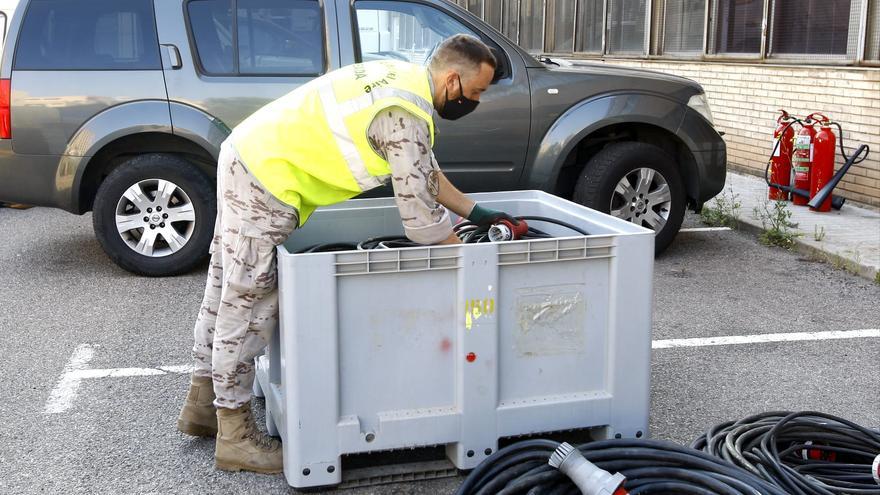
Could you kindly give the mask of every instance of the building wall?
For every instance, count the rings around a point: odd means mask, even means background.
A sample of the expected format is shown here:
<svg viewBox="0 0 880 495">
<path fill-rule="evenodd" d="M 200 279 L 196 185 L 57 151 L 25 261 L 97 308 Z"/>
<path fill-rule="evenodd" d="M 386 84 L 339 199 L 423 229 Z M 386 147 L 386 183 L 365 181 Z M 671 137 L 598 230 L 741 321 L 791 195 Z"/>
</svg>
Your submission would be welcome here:
<svg viewBox="0 0 880 495">
<path fill-rule="evenodd" d="M 880 69 L 833 67 L 777 66 L 762 64 L 722 63 L 700 61 L 625 59 L 605 59 L 606 63 L 666 72 L 695 80 L 702 84 L 708 95 L 717 129 L 726 133 L 729 168 L 753 174 L 763 174 L 772 147 L 778 109 L 783 108 L 793 115 L 803 117 L 813 112 L 820 112 L 843 125 L 844 143 L 848 155 L 860 144 L 867 144 L 872 148 L 868 159 L 852 167 L 837 189 L 837 193 L 852 200 L 880 207 Z M 844 163 L 838 152 L 835 170 Z"/>
</svg>

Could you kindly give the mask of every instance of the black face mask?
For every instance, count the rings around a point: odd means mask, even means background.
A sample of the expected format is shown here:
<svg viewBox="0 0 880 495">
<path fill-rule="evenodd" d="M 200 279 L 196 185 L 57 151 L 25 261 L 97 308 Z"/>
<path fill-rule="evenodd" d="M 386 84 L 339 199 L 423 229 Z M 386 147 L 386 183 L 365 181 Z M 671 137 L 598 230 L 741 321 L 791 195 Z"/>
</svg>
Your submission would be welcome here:
<svg viewBox="0 0 880 495">
<path fill-rule="evenodd" d="M 438 111 L 438 113 L 443 119 L 450 120 L 456 120 L 474 111 L 480 102 L 463 97 L 463 88 L 459 77 L 460 97 L 455 100 L 449 100 L 448 87 L 446 89 L 446 102 L 442 110 Z"/>
</svg>

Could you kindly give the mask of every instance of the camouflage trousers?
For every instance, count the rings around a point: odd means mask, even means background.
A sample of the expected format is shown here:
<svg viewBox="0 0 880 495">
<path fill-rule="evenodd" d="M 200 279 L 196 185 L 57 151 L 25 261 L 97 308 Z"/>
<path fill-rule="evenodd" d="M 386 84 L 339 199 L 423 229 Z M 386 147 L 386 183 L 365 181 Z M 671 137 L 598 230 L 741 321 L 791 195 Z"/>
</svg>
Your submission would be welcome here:
<svg viewBox="0 0 880 495">
<path fill-rule="evenodd" d="M 218 162 L 217 181 L 217 216 L 204 297 L 195 326 L 193 356 L 195 363 L 194 376 L 212 377 L 216 397 L 215 406 L 223 408 L 238 408 L 250 401 L 254 376 L 254 359 L 265 347 L 278 322 L 278 298 L 275 247 L 286 239 L 299 223 L 296 209 L 279 201 L 261 186 L 246 168 L 232 146 L 226 141 L 222 146 Z"/>
</svg>

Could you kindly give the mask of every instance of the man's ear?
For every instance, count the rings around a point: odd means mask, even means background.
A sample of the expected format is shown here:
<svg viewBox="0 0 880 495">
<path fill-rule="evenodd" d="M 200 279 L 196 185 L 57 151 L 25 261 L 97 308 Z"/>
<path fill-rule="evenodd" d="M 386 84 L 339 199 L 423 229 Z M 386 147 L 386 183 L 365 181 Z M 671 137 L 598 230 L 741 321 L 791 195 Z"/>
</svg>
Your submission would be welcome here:
<svg viewBox="0 0 880 495">
<path fill-rule="evenodd" d="M 447 88 L 453 88 L 454 90 L 456 79 L 460 79 L 460 75 L 455 71 L 451 70 L 447 73 L 446 78 L 446 82 Z"/>
</svg>

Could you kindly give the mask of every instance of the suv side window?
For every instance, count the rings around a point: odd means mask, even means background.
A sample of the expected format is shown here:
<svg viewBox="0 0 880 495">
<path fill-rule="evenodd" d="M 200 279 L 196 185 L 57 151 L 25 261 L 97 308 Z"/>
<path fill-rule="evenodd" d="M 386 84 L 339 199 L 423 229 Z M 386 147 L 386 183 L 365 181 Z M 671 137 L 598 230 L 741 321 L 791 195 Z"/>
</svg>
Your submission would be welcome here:
<svg viewBox="0 0 880 495">
<path fill-rule="evenodd" d="M 160 70 L 161 66 L 152 4 L 151 0 L 90 0 L 86 2 L 75 0 L 32 0 L 28 6 L 19 39 L 13 67 L 18 70 Z"/>
<path fill-rule="evenodd" d="M 323 16 L 317 0 L 192 0 L 187 3 L 187 14 L 196 52 L 203 72 L 210 75 L 264 75 L 309 76 L 322 74 L 324 69 Z"/>
<path fill-rule="evenodd" d="M 359 39 L 360 61 L 368 61 L 382 59 L 396 59 L 422 65 L 426 64 L 435 47 L 446 38 L 459 33 L 468 34 L 479 38 L 479 35 L 447 14 L 431 6 L 416 3 L 382 0 L 363 0 L 355 3 Z"/>
</svg>

